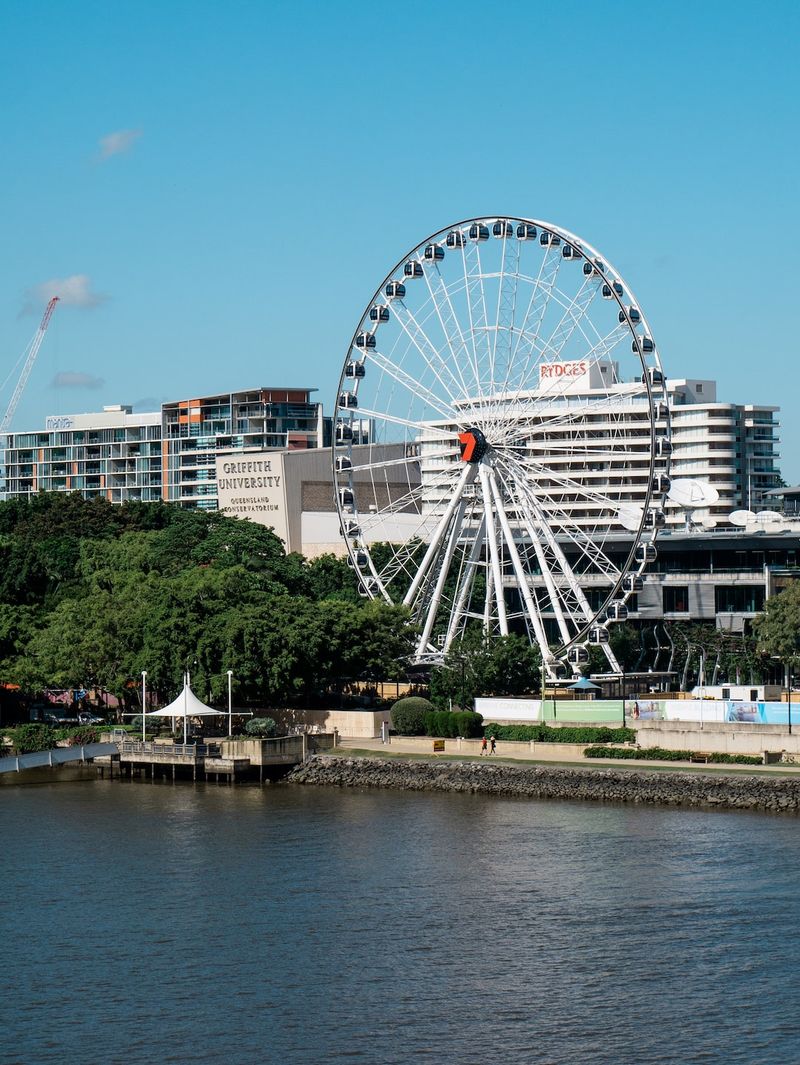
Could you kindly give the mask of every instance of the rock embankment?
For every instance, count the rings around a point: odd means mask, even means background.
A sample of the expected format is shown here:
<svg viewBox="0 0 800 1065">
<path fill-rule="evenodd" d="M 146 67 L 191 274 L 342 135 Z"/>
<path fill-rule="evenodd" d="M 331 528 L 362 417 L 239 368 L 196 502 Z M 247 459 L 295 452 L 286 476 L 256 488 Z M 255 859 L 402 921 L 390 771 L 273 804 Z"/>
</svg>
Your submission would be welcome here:
<svg viewBox="0 0 800 1065">
<path fill-rule="evenodd" d="M 800 778 L 760 775 L 726 775 L 636 770 L 574 768 L 539 766 L 521 767 L 489 762 L 443 762 L 316 756 L 294 770 L 286 779 L 291 783 L 348 787 L 372 787 L 471 793 L 544 799 L 618 802 L 657 805 L 707 807 L 794 812 L 800 811 Z"/>
</svg>

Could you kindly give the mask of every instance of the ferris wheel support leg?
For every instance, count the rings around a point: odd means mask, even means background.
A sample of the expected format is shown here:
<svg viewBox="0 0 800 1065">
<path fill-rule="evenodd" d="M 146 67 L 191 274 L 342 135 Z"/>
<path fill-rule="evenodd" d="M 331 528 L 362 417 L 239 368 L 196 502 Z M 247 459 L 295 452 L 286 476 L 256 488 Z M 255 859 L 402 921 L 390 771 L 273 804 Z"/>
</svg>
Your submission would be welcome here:
<svg viewBox="0 0 800 1065">
<path fill-rule="evenodd" d="M 494 602 L 494 576 L 492 573 L 491 561 L 487 561 L 486 566 L 486 594 L 484 597 L 484 631 L 488 637 L 491 632 L 492 618 L 492 606 Z"/>
<path fill-rule="evenodd" d="M 570 632 L 564 615 L 560 596 L 552 576 L 551 567 L 546 559 L 542 545 L 542 539 L 546 539 L 546 522 L 538 518 L 528 510 L 524 498 L 517 494 L 517 503 L 525 518 L 528 533 L 531 539 L 556 618 L 563 643 L 568 643 L 571 638 Z"/>
<path fill-rule="evenodd" d="M 609 644 L 601 644 L 602 647 L 610 666 L 612 672 L 622 676 L 623 672 L 615 655 Z"/>
<path fill-rule="evenodd" d="M 418 654 L 422 654 L 427 647 L 440 605 L 443 591 L 449 572 L 455 550 L 462 529 L 464 515 L 466 508 L 466 501 L 462 496 L 449 535 L 446 548 L 429 607 L 424 627 L 418 645 Z"/>
<path fill-rule="evenodd" d="M 444 649 L 445 653 L 449 650 L 451 644 L 460 625 L 469 592 L 474 584 L 477 563 L 485 538 L 485 515 L 481 520 L 465 569 L 458 591 L 454 609 L 452 613 L 446 636 Z"/>
<path fill-rule="evenodd" d="M 482 461 L 479 466 L 479 473 L 485 508 L 490 555 L 499 627 L 501 636 L 508 636 L 508 627 L 499 551 L 494 518 L 494 510 L 487 466 Z"/>
<path fill-rule="evenodd" d="M 465 487 L 475 476 L 475 467 L 471 464 L 467 464 L 459 480 L 452 497 L 440 521 L 435 530 L 417 573 L 402 601 L 405 606 L 411 605 L 419 590 L 434 558 L 437 553 L 454 513 L 460 502 Z"/>
<path fill-rule="evenodd" d="M 533 599 L 525 572 L 502 502 L 493 471 L 488 476 L 488 480 L 495 499 L 499 520 L 508 549 L 519 588 L 529 614 L 540 649 L 543 664 L 550 678 L 554 678 L 548 652 L 548 643 L 542 620 Z"/>
</svg>

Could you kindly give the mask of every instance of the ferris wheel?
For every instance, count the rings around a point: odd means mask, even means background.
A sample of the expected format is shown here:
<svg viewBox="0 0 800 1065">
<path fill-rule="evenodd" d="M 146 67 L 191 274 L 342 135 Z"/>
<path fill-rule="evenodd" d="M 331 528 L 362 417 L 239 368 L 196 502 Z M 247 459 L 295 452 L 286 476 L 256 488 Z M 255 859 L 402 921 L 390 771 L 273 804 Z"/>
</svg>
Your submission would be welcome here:
<svg viewBox="0 0 800 1065">
<path fill-rule="evenodd" d="M 609 644 L 609 626 L 626 619 L 642 586 L 642 571 L 656 558 L 655 538 L 664 521 L 671 446 L 667 384 L 653 336 L 642 310 L 621 275 L 585 240 L 550 222 L 508 217 L 467 219 L 434 234 L 412 249 L 385 277 L 366 306 L 347 351 L 337 391 L 333 446 L 333 467 L 340 526 L 364 596 L 406 604 L 418 626 L 415 661 L 436 664 L 473 627 L 492 637 L 521 632 L 539 647 L 548 677 L 566 665 L 575 671 L 589 660 L 589 646 L 602 646 L 612 672 L 621 672 Z"/>
</svg>

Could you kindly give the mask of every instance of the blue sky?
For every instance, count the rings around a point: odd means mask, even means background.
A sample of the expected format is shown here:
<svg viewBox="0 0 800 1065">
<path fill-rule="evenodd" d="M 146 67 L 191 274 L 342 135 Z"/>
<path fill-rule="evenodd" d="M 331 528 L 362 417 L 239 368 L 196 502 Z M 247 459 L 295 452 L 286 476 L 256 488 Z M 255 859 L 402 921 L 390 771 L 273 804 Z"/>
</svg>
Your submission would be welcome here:
<svg viewBox="0 0 800 1065">
<path fill-rule="evenodd" d="M 0 10 L 3 253 L 0 257 L 0 350 L 4 377 L 35 331 L 42 284 L 72 277 L 73 306 L 59 307 L 14 422 L 15 428 L 38 428 L 46 414 L 86 411 L 119 401 L 154 407 L 163 400 L 265 384 L 315 386 L 330 410 L 347 343 L 369 297 L 389 267 L 427 234 L 463 217 L 504 213 L 552 220 L 583 236 L 621 270 L 651 322 L 668 375 L 717 378 L 721 400 L 782 405 L 783 476 L 800 481 L 800 430 L 792 423 L 797 393 L 798 173 L 798 4 L 776 0 L 762 7 L 741 3 L 458 3 L 340 4 L 216 2 L 4 2 Z"/>
</svg>

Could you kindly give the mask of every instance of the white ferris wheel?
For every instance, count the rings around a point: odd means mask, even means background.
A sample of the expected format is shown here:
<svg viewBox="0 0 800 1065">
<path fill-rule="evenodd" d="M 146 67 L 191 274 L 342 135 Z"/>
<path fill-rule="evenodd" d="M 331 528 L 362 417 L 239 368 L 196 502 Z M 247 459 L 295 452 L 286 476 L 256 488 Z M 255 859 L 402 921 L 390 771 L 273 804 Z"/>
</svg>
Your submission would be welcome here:
<svg viewBox="0 0 800 1065">
<path fill-rule="evenodd" d="M 642 586 L 641 571 L 656 558 L 655 539 L 664 519 L 671 447 L 666 383 L 656 345 L 643 312 L 621 275 L 585 240 L 549 222 L 507 217 L 470 218 L 436 233 L 411 250 L 385 277 L 368 303 L 350 342 L 337 392 L 332 462 L 341 529 L 364 596 L 407 604 L 419 628 L 415 661 L 436 664 L 469 628 L 479 627 L 489 636 L 524 633 L 540 648 L 547 675 L 554 678 L 562 664 L 575 669 L 587 662 L 589 645 L 602 646 L 613 673 L 620 670 L 609 644 L 609 625 L 625 619 Z"/>
</svg>

